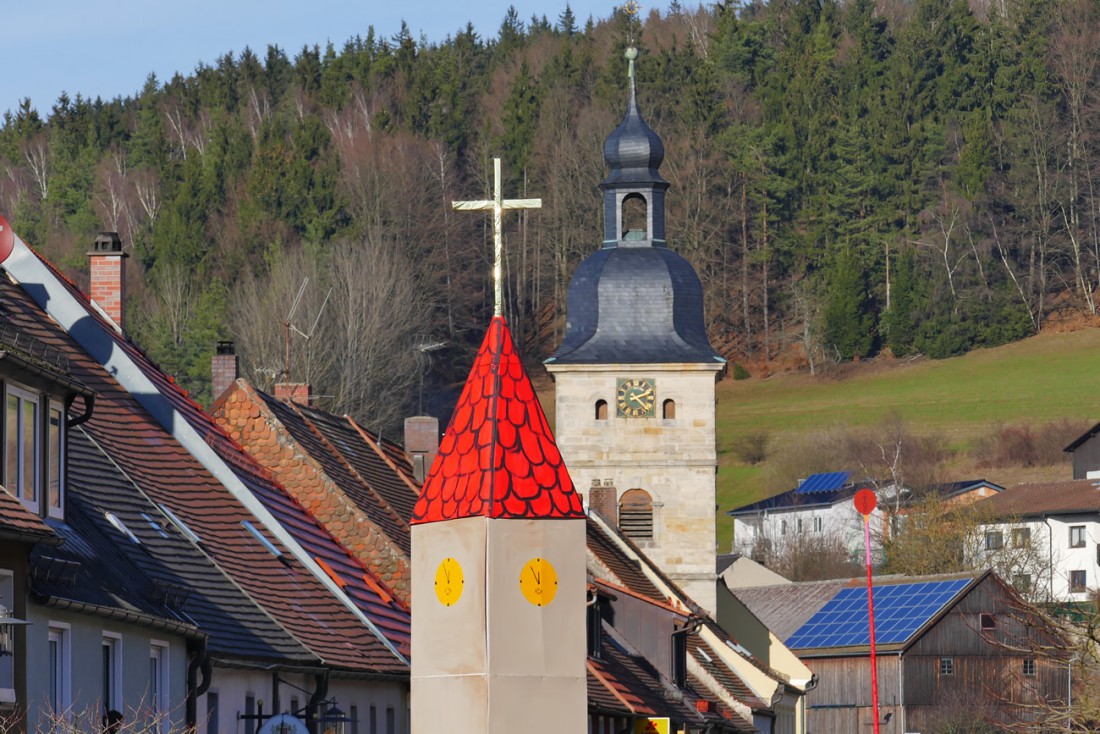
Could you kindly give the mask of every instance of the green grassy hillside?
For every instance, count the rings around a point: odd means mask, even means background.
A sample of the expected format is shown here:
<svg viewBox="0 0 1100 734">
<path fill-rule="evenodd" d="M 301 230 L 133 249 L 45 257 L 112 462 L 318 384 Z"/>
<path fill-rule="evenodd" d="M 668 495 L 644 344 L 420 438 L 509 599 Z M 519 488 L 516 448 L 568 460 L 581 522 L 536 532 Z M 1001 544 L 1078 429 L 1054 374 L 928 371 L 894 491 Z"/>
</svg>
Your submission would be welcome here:
<svg viewBox="0 0 1100 734">
<path fill-rule="evenodd" d="M 805 374 L 778 375 L 767 379 L 725 380 L 718 386 L 718 454 L 719 549 L 728 549 L 733 529 L 724 511 L 789 488 L 767 486 L 763 468 L 743 465 L 732 450 L 737 441 L 754 432 L 766 431 L 772 451 L 810 431 L 837 426 L 859 426 L 877 423 L 893 410 L 916 434 L 942 434 L 953 448 L 961 452 L 999 423 L 1040 425 L 1063 418 L 1100 420 L 1100 328 L 1067 333 L 1045 334 L 995 349 L 979 350 L 955 359 L 878 362 L 853 365 L 834 376 L 812 378 Z M 1011 483 L 1005 479 L 989 475 L 989 480 Z M 821 467 L 823 472 L 844 467 Z"/>
</svg>

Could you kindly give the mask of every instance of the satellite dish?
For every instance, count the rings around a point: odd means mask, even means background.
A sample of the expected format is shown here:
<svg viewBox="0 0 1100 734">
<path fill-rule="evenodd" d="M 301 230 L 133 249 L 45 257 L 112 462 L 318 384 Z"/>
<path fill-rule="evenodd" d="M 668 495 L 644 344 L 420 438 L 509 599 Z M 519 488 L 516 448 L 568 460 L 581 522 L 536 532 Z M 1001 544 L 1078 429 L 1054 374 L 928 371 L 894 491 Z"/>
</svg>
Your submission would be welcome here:
<svg viewBox="0 0 1100 734">
<path fill-rule="evenodd" d="M 257 734 L 309 734 L 309 730 L 303 722 L 288 713 L 282 713 L 274 716 L 267 720 L 258 730 Z"/>
<path fill-rule="evenodd" d="M 8 221 L 2 216 L 0 216 L 0 264 L 10 256 L 14 248 L 14 234 Z"/>
</svg>

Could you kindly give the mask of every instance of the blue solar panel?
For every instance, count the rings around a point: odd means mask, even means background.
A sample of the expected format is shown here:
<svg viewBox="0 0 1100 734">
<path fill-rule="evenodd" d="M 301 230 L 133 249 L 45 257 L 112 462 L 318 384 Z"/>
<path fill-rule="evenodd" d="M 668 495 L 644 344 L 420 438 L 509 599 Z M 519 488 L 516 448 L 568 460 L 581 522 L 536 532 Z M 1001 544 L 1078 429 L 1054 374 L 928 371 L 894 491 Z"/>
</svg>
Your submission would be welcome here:
<svg viewBox="0 0 1100 734">
<path fill-rule="evenodd" d="M 830 473 L 820 473 L 811 475 L 801 482 L 796 490 L 797 493 L 808 493 L 833 491 L 842 487 L 849 482 L 850 472 L 832 472 Z"/>
<path fill-rule="evenodd" d="M 940 581 L 874 586 L 873 591 L 877 645 L 901 643 L 907 640 L 970 583 L 970 578 Z M 833 647 L 865 646 L 870 644 L 866 591 L 866 587 L 848 587 L 841 590 L 786 641 L 788 647 L 794 649 Z"/>
</svg>

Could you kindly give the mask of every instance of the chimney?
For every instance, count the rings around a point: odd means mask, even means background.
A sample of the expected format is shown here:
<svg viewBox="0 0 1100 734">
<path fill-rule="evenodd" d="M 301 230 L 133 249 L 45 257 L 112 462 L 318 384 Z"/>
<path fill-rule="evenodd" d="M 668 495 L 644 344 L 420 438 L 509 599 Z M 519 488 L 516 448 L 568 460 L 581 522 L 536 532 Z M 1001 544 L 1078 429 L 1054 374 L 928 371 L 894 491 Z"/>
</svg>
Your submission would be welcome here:
<svg viewBox="0 0 1100 734">
<path fill-rule="evenodd" d="M 277 400 L 294 402 L 306 406 L 310 406 L 310 397 L 311 387 L 309 383 L 279 383 L 274 386 L 274 395 Z"/>
<path fill-rule="evenodd" d="M 439 422 L 437 418 L 432 416 L 414 416 L 405 419 L 404 428 L 404 436 L 405 450 L 414 469 L 414 475 L 419 482 L 423 482 L 438 452 L 439 438 Z"/>
<path fill-rule="evenodd" d="M 116 232 L 101 232 L 94 240 L 92 250 L 89 254 L 90 274 L 90 297 L 115 324 L 121 331 L 123 327 L 123 309 L 125 272 L 123 260 L 129 256 L 122 251 L 121 240 Z"/>
<path fill-rule="evenodd" d="M 590 509 L 595 511 L 612 526 L 618 526 L 618 513 L 617 490 L 611 479 L 604 479 L 601 483 L 600 479 L 593 479 L 589 490 L 588 503 Z"/>
<path fill-rule="evenodd" d="M 211 379 L 212 399 L 217 400 L 227 390 L 238 377 L 238 359 L 236 355 L 234 341 L 218 341 L 216 351 L 211 361 Z"/>
</svg>

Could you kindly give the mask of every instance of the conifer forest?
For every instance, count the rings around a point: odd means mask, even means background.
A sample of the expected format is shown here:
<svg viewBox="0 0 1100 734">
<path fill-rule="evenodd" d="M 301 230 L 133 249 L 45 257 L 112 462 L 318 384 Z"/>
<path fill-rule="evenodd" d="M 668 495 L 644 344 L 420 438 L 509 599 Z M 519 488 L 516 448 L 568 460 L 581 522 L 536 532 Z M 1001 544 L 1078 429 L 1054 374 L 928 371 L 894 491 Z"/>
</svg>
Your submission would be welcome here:
<svg viewBox="0 0 1100 734">
<path fill-rule="evenodd" d="M 610 11 L 607 18 L 577 19 L 566 5 L 553 16 L 521 18 L 511 10 L 495 31 L 465 27 L 441 43 L 415 39 L 408 30 L 365 28 L 342 45 L 242 50 L 170 79 L 149 78 L 134 98 L 26 100 L 5 115 L 0 128 L 0 209 L 21 236 L 79 284 L 86 285 L 86 253 L 97 230 L 117 230 L 128 253 L 126 331 L 201 401 L 209 401 L 209 360 L 219 339 L 235 340 L 244 375 L 263 388 L 284 377 L 311 381 L 322 405 L 388 427 L 423 400 L 424 387 L 462 378 L 492 310 L 490 217 L 451 211 L 450 201 L 491 196 L 493 155 L 503 159 L 505 197 L 542 197 L 543 209 L 506 216 L 506 316 L 522 351 L 531 359 L 547 357 L 560 339 L 568 281 L 577 263 L 601 245 L 602 144 L 626 109 L 627 45 L 640 47 L 637 76 L 641 113 L 665 141 L 669 245 L 692 262 L 703 281 L 711 340 L 732 362 L 756 370 L 789 359 L 808 369 L 883 352 L 944 357 L 1033 335 L 1053 323 L 1096 316 L 1100 284 L 1100 134 L 1093 123 L 1100 100 L 1100 3 L 1095 0 L 734 0 L 709 6 Z"/>
</svg>

